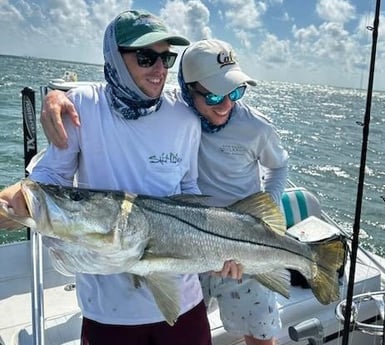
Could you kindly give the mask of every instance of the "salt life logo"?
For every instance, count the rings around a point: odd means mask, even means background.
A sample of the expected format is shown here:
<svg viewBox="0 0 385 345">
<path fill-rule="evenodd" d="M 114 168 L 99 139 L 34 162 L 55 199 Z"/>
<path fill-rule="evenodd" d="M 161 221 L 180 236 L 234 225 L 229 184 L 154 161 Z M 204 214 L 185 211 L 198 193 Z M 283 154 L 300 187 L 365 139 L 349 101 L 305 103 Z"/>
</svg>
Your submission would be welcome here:
<svg viewBox="0 0 385 345">
<path fill-rule="evenodd" d="M 182 160 L 178 153 L 174 153 L 170 152 L 171 153 L 162 153 L 159 155 L 153 155 L 149 157 L 149 160 L 151 164 L 172 165 L 178 165 Z"/>
</svg>

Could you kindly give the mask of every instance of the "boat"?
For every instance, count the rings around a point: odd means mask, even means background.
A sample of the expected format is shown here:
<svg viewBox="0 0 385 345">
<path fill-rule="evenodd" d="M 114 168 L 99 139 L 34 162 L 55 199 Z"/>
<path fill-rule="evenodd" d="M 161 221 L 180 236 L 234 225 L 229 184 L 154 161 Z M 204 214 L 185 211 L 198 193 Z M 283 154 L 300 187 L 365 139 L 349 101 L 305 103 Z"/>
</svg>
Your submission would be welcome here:
<svg viewBox="0 0 385 345">
<path fill-rule="evenodd" d="M 30 240 L 14 243 L 0 245 L 0 261 L 3 267 L 0 279 L 0 345 L 23 345 L 30 344 L 39 345 L 80 344 L 81 313 L 76 300 L 76 287 L 73 276 L 65 276 L 56 271 L 50 259 L 48 251 L 41 245 L 41 236 L 32 232 Z M 322 305 L 315 298 L 310 288 L 293 282 L 289 299 L 278 294 L 279 307 L 282 323 L 282 329 L 277 342 L 284 345 L 304 344 L 339 344 L 342 338 L 346 304 L 347 287 L 349 282 L 350 258 L 347 256 L 345 265 L 340 275 L 340 284 L 341 300 L 328 305 Z M 381 324 L 384 320 L 383 283 L 385 275 L 385 259 L 360 247 L 359 247 L 354 278 L 354 293 L 356 297 L 351 325 L 351 345 L 356 345 L 365 343 L 380 344 Z M 282 198 L 289 234 L 303 241 L 320 241 L 336 236 L 349 237 L 339 225 L 322 210 L 321 203 L 312 192 L 290 182 Z M 25 142 L 25 155 L 31 159 L 36 153 L 36 122 L 34 92 L 29 88 L 25 88 L 22 93 Z M 214 345 L 227 345 L 244 344 L 243 338 L 231 335 L 225 331 L 220 320 L 218 309 L 208 311 Z M 41 98 L 51 89 L 66 90 L 85 83 L 63 78 L 50 81 L 47 86 L 41 87 Z"/>
<path fill-rule="evenodd" d="M 314 345 L 322 344 L 335 345 L 339 344 L 352 345 L 372 344 L 381 345 L 384 333 L 384 297 L 385 259 L 365 249 L 357 244 L 357 230 L 352 236 L 323 210 L 322 203 L 311 191 L 289 182 L 282 200 L 288 227 L 286 232 L 302 241 L 321 241 L 336 236 L 340 236 L 346 239 L 349 250 L 344 267 L 339 271 L 340 300 L 324 306 L 318 302 L 310 289 L 300 281 L 293 281 L 290 291 L 290 299 L 277 295 L 282 326 L 277 342 L 281 345 L 309 344 Z M 80 345 L 81 313 L 76 300 L 76 285 L 73 276 L 66 276 L 56 271 L 52 263 L 47 249 L 42 246 L 41 235 L 32 232 L 28 241 L 0 245 L 1 274 L 0 279 L 0 345 Z M 36 153 L 36 123 L 34 91 L 26 87 L 22 93 L 25 160 L 27 164 Z M 224 330 L 217 308 L 208 309 L 213 345 L 245 345 L 243 337 L 231 335 Z M 63 78 L 52 80 L 40 90 L 43 97 L 50 88 L 64 90 L 86 83 L 77 81 L 76 74 L 68 73 Z M 377 19 L 379 8 L 378 4 L 376 14 Z"/>
</svg>

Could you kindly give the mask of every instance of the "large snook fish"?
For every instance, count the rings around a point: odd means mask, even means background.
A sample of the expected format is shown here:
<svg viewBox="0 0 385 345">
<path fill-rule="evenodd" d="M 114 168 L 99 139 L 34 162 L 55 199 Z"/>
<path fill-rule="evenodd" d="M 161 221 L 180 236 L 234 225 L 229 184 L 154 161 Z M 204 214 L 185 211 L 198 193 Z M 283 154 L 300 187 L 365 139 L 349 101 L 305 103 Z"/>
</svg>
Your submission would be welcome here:
<svg viewBox="0 0 385 345">
<path fill-rule="evenodd" d="M 104 274 L 127 272 L 140 276 L 152 291 L 160 309 L 169 323 L 173 324 L 179 313 L 179 300 L 177 290 L 172 283 L 172 275 L 184 273 L 196 273 L 221 269 L 225 260 L 234 259 L 242 263 L 245 273 L 253 275 L 259 282 L 289 298 L 290 279 L 286 269 L 298 270 L 307 280 L 316 298 L 324 305 L 339 299 L 339 286 L 337 270 L 344 264 L 345 248 L 343 240 L 337 238 L 319 243 L 303 243 L 285 234 L 286 226 L 281 212 L 267 193 L 258 193 L 225 208 L 203 206 L 207 197 L 185 195 L 159 198 L 113 191 L 90 190 L 41 184 L 25 178 L 20 185 L 32 218 L 21 218 L 12 214 L 4 203 L 0 209 L 1 213 L 41 233 L 55 260 L 57 268 L 62 271 Z"/>
</svg>

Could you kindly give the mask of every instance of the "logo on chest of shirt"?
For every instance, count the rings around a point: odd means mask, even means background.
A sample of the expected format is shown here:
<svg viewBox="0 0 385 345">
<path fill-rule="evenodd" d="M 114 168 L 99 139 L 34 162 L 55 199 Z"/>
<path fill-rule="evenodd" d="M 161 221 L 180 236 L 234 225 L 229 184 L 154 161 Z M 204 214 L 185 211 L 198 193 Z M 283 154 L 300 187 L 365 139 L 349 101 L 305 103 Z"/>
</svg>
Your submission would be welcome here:
<svg viewBox="0 0 385 345">
<path fill-rule="evenodd" d="M 175 153 L 172 152 L 168 153 L 162 153 L 158 155 L 153 155 L 149 157 L 149 161 L 151 164 L 170 165 L 178 165 L 182 160 L 178 153 Z"/>
<path fill-rule="evenodd" d="M 236 144 L 223 144 L 225 145 L 221 145 L 219 149 L 220 149 L 221 152 L 227 155 L 238 155 L 240 156 L 245 154 L 246 150 L 246 149 L 244 146 Z"/>
</svg>

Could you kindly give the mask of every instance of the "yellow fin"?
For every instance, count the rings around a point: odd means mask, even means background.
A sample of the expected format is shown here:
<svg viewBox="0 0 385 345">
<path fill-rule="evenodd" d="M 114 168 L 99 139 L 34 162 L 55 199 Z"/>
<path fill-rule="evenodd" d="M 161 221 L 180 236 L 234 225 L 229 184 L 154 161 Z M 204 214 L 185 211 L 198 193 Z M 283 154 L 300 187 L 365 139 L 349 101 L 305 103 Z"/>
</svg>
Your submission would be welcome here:
<svg viewBox="0 0 385 345">
<path fill-rule="evenodd" d="M 278 293 L 287 298 L 291 297 L 290 296 L 290 288 L 291 284 L 290 283 L 291 277 L 289 271 L 285 269 L 279 269 L 269 273 L 252 275 L 251 277 L 255 279 L 267 288 Z"/>
<path fill-rule="evenodd" d="M 347 249 L 346 244 L 342 239 L 337 238 L 335 239 L 315 244 L 311 244 L 312 248 L 316 253 L 316 263 L 313 267 L 314 269 L 314 274 L 313 278 L 308 280 L 308 282 L 312 289 L 313 293 L 320 303 L 326 305 L 339 299 L 340 290 L 338 274 L 338 270 L 345 264 L 346 252 Z"/>
<path fill-rule="evenodd" d="M 163 274 L 158 274 L 154 273 L 145 277 L 144 278 L 148 287 L 151 291 L 153 295 L 158 307 L 164 316 L 166 321 L 170 326 L 174 325 L 179 315 L 180 311 L 180 297 L 178 288 L 172 276 Z"/>
<path fill-rule="evenodd" d="M 269 193 L 262 192 L 258 192 L 260 193 L 253 194 L 229 206 L 228 208 L 235 211 L 242 213 L 246 213 L 256 218 L 261 220 L 268 225 L 271 230 L 279 235 L 284 236 L 286 232 L 286 224 L 284 215 L 280 209 L 273 200 Z"/>
</svg>

